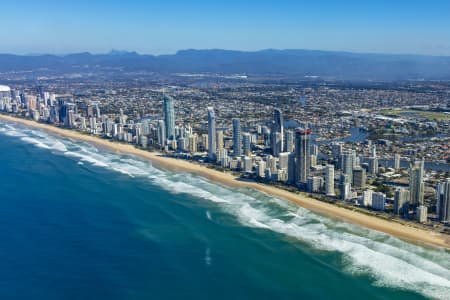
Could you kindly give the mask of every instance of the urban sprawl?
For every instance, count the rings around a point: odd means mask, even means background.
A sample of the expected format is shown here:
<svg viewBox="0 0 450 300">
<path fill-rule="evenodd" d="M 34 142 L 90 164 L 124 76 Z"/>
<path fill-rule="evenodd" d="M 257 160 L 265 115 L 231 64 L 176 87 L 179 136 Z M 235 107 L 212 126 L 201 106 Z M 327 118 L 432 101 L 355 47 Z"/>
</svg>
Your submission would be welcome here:
<svg viewBox="0 0 450 300">
<path fill-rule="evenodd" d="M 405 83 L 368 86 L 337 85 L 324 83 L 280 84 L 245 83 L 246 78 L 229 79 L 221 83 L 209 83 L 204 86 L 189 77 L 186 84 L 173 85 L 155 84 L 136 86 L 111 83 L 105 88 L 99 84 L 31 85 L 0 86 L 0 112 L 75 130 L 115 141 L 129 143 L 150 151 L 159 151 L 164 155 L 187 160 L 226 172 L 233 172 L 244 180 L 252 180 L 278 186 L 296 193 L 308 193 L 311 197 L 365 213 L 396 221 L 443 232 L 450 232 L 450 149 L 450 85 L 431 83 Z M 187 75 L 180 74 L 177 80 L 182 82 Z"/>
</svg>

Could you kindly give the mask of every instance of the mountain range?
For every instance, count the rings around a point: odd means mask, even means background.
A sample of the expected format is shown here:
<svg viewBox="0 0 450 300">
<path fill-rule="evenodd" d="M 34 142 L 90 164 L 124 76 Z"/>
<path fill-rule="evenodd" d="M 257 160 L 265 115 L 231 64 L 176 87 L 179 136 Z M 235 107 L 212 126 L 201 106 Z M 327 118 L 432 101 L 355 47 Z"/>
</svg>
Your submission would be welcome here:
<svg viewBox="0 0 450 300">
<path fill-rule="evenodd" d="M 43 68 L 59 72 L 72 72 L 80 69 L 93 71 L 105 68 L 119 68 L 123 71 L 147 71 L 167 74 L 178 73 L 204 73 L 227 74 L 241 74 L 251 76 L 265 76 L 269 77 L 278 76 L 301 78 L 307 76 L 317 76 L 323 79 L 346 80 L 450 80 L 450 56 L 436 56 L 389 54 L 374 54 L 309 50 L 277 50 L 271 49 L 252 52 L 214 49 L 208 50 L 191 50 L 180 50 L 176 54 L 164 55 L 142 55 L 135 52 L 115 51 L 105 54 L 80 53 L 64 55 L 24 55 L 0 54 L 0 72 L 39 70 Z"/>
</svg>

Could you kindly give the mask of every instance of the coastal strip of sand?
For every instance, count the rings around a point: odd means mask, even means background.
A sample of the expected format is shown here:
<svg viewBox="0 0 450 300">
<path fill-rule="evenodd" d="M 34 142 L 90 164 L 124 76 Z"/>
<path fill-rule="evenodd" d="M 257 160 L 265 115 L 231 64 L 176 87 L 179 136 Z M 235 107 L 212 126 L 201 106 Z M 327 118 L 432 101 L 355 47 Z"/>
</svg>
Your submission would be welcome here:
<svg viewBox="0 0 450 300">
<path fill-rule="evenodd" d="M 136 148 L 132 145 L 115 142 L 90 135 L 83 134 L 74 130 L 65 129 L 33 121 L 0 114 L 0 120 L 17 123 L 36 128 L 42 129 L 49 132 L 63 137 L 95 144 L 115 152 L 135 155 L 151 161 L 155 166 L 174 171 L 193 173 L 215 182 L 233 187 L 239 187 L 252 188 L 281 199 L 284 199 L 290 202 L 310 210 L 324 215 L 368 228 L 386 233 L 411 242 L 450 249 L 450 236 L 428 230 L 421 229 L 393 222 L 373 216 L 367 215 L 308 197 L 304 195 L 294 193 L 275 187 L 251 181 L 243 181 L 229 173 L 222 172 L 208 168 L 204 166 L 184 160 L 167 157 L 160 153 L 156 152 L 150 152 Z"/>
</svg>

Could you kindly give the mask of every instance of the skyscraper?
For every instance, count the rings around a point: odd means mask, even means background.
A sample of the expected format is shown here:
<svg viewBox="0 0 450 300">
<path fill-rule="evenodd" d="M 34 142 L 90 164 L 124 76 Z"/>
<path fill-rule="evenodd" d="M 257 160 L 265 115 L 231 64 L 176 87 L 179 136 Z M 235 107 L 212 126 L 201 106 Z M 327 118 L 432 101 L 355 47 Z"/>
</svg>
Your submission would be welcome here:
<svg viewBox="0 0 450 300">
<path fill-rule="evenodd" d="M 277 167 L 276 158 L 271 155 L 268 155 L 266 158 L 266 167 L 272 170 L 270 171 L 273 173 L 275 173 L 277 171 Z"/>
<path fill-rule="evenodd" d="M 197 134 L 193 134 L 189 136 L 189 152 L 192 154 L 197 152 L 198 137 Z"/>
<path fill-rule="evenodd" d="M 283 118 L 282 113 L 280 109 L 275 108 L 274 111 L 274 129 L 278 132 L 280 132 L 283 137 L 284 131 Z"/>
<path fill-rule="evenodd" d="M 366 170 L 362 168 L 358 167 L 359 168 L 353 169 L 353 176 L 352 183 L 354 188 L 357 189 L 364 189 L 366 184 Z"/>
<path fill-rule="evenodd" d="M 289 164 L 289 157 L 290 153 L 288 152 L 284 152 L 280 153 L 278 161 L 278 169 L 284 169 L 288 170 Z"/>
<path fill-rule="evenodd" d="M 356 159 L 356 151 L 354 150 L 346 150 L 342 152 L 341 157 L 341 168 L 343 173 L 347 175 L 350 181 L 349 181 L 350 183 L 353 179 L 353 171 Z"/>
<path fill-rule="evenodd" d="M 289 152 L 288 161 L 288 183 L 291 184 L 295 183 L 295 168 L 296 170 L 295 161 L 295 153 L 293 152 Z"/>
<path fill-rule="evenodd" d="M 246 156 L 250 156 L 251 154 L 251 143 L 250 134 L 246 132 L 242 134 L 243 153 Z"/>
<path fill-rule="evenodd" d="M 447 181 L 438 184 L 437 191 L 437 212 L 439 220 L 439 221 L 444 222 L 450 222 L 450 179 L 445 180 Z"/>
<path fill-rule="evenodd" d="M 122 108 L 120 109 L 119 124 L 124 125 L 125 125 L 127 120 L 127 116 L 124 113 Z M 166 134 L 166 130 L 164 126 L 164 131 Z"/>
<path fill-rule="evenodd" d="M 213 107 L 208 107 L 208 157 L 212 160 L 214 160 L 216 155 L 216 119 L 214 109 Z"/>
<path fill-rule="evenodd" d="M 400 188 L 395 191 L 394 198 L 394 213 L 401 215 L 407 214 L 409 209 L 408 207 L 409 199 L 409 191 L 405 189 L 401 188 Z"/>
<path fill-rule="evenodd" d="M 311 145 L 310 150 L 311 148 L 310 152 L 311 150 L 311 155 L 319 156 L 317 155 L 319 155 L 319 149 L 317 145 Z"/>
<path fill-rule="evenodd" d="M 416 218 L 418 222 L 422 223 L 426 223 L 427 221 L 428 213 L 428 209 L 427 207 L 423 205 L 419 205 L 416 209 Z"/>
<path fill-rule="evenodd" d="M 338 159 L 340 158 L 343 151 L 343 143 L 341 142 L 333 142 L 332 145 L 332 151 L 333 157 L 334 159 Z"/>
<path fill-rule="evenodd" d="M 253 165 L 252 162 L 252 158 L 251 158 L 247 156 L 246 155 L 243 159 L 243 168 L 244 172 L 250 173 L 251 172 L 252 172 Z"/>
<path fill-rule="evenodd" d="M 0 85 L 0 110 L 4 110 L 8 111 L 8 109 L 11 103 L 12 98 L 11 95 L 11 90 L 8 86 Z"/>
<path fill-rule="evenodd" d="M 372 145 L 371 150 L 371 157 L 377 157 L 376 146 L 377 145 Z"/>
<path fill-rule="evenodd" d="M 394 156 L 394 168 L 395 170 L 399 170 L 400 168 L 400 155 L 399 153 L 395 153 Z"/>
<path fill-rule="evenodd" d="M 277 108 L 275 108 L 273 118 L 274 116 L 271 132 L 271 145 L 272 153 L 274 156 L 278 156 L 283 150 L 283 145 L 284 145 L 283 141 L 284 139 L 283 118 L 281 110 Z"/>
<path fill-rule="evenodd" d="M 73 110 L 71 108 L 68 112 L 67 121 L 67 126 L 70 128 L 74 128 L 75 126 L 75 115 Z"/>
<path fill-rule="evenodd" d="M 158 123 L 157 130 L 157 136 L 158 144 L 163 147 L 165 146 L 166 142 L 166 129 L 165 123 L 163 120 L 159 120 Z"/>
<path fill-rule="evenodd" d="M 234 156 L 238 156 L 242 155 L 242 141 L 241 128 L 240 121 L 238 118 L 234 118 L 232 119 L 233 129 L 233 148 Z"/>
<path fill-rule="evenodd" d="M 265 161 L 261 160 L 260 160 L 257 165 L 256 172 L 258 177 L 264 178 L 265 176 L 266 165 Z"/>
<path fill-rule="evenodd" d="M 168 96 L 164 96 L 163 100 L 164 112 L 165 122 L 166 134 L 166 138 L 169 139 L 175 139 L 175 124 L 174 107 L 173 100 L 172 98 Z"/>
<path fill-rule="evenodd" d="M 378 192 L 374 192 L 372 195 L 372 208 L 375 210 L 381 210 L 381 211 L 385 209 L 386 201 L 386 196 L 384 193 Z"/>
<path fill-rule="evenodd" d="M 208 147 L 209 143 L 208 138 L 208 134 L 202 134 L 201 137 L 201 147 L 202 151 L 208 151 Z"/>
<path fill-rule="evenodd" d="M 296 169 L 296 183 L 300 183 L 306 185 L 309 176 L 310 170 L 310 139 L 311 129 L 307 129 L 297 128 L 295 134 L 295 147 Z"/>
<path fill-rule="evenodd" d="M 285 133 L 285 152 L 294 152 L 295 138 L 294 132 L 291 130 L 286 130 Z"/>
<path fill-rule="evenodd" d="M 229 167 L 229 163 L 228 150 L 224 148 L 225 149 L 218 150 L 217 153 L 216 158 L 216 162 L 222 166 L 223 167 Z"/>
<path fill-rule="evenodd" d="M 372 205 L 372 199 L 373 191 L 371 190 L 364 190 L 362 196 L 362 205 L 365 207 L 371 207 Z"/>
<path fill-rule="evenodd" d="M 98 120 L 99 118 L 100 120 L 101 116 L 99 105 L 97 102 L 95 105 L 95 115 Z"/>
<path fill-rule="evenodd" d="M 378 166 L 379 168 L 378 158 L 374 157 L 370 157 L 369 159 L 368 157 L 369 169 L 369 173 L 374 176 L 378 174 Z"/>
<path fill-rule="evenodd" d="M 310 192 L 316 193 L 320 191 L 321 189 L 322 184 L 323 180 L 322 177 L 314 176 L 309 176 L 307 182 L 307 191 Z"/>
<path fill-rule="evenodd" d="M 310 157 L 310 163 L 311 167 L 316 167 L 317 165 L 317 156 L 313 154 L 311 154 Z"/>
<path fill-rule="evenodd" d="M 273 132 L 272 130 L 271 135 L 271 147 L 273 156 L 277 156 L 276 157 L 282 152 L 282 137 L 280 132 Z"/>
<path fill-rule="evenodd" d="M 424 164 L 423 160 L 416 162 L 410 166 L 409 182 L 410 198 L 410 204 L 415 207 L 423 204 L 424 196 L 424 185 L 423 181 L 424 171 Z"/>
<path fill-rule="evenodd" d="M 342 200 L 346 200 L 350 199 L 351 195 L 351 183 L 345 182 L 340 184 L 340 195 Z"/>
<path fill-rule="evenodd" d="M 334 165 L 328 165 L 326 166 L 325 177 L 325 192 L 327 196 L 335 196 L 334 179 Z"/>
<path fill-rule="evenodd" d="M 73 110 L 72 111 L 73 115 L 74 114 L 76 110 L 76 105 L 75 103 L 67 102 L 62 106 L 63 119 L 62 120 L 64 124 L 64 126 L 69 127 L 70 127 L 69 122 L 69 111 Z"/>
<path fill-rule="evenodd" d="M 36 88 L 37 95 L 42 99 L 45 99 L 45 87 L 41 85 L 38 85 Z"/>
<path fill-rule="evenodd" d="M 90 119 L 89 117 L 90 130 L 92 134 L 96 134 L 97 132 L 97 126 L 96 119 L 95 117 L 91 117 Z"/>
<path fill-rule="evenodd" d="M 217 151 L 222 150 L 224 147 L 224 137 L 223 132 L 222 130 L 218 130 L 217 132 L 216 130 L 216 143 Z"/>
<path fill-rule="evenodd" d="M 310 163 L 311 167 L 316 167 L 317 163 L 318 154 L 319 154 L 318 146 L 316 145 L 311 145 L 310 150 L 311 155 L 310 158 Z"/>
</svg>

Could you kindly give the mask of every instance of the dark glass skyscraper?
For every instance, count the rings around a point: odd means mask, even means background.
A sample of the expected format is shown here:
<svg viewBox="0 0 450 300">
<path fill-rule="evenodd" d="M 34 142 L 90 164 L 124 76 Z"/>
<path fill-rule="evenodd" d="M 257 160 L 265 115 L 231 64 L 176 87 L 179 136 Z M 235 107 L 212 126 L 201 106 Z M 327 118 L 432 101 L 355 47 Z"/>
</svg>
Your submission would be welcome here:
<svg viewBox="0 0 450 300">
<path fill-rule="evenodd" d="M 295 134 L 295 157 L 296 161 L 295 176 L 296 182 L 301 184 L 306 185 L 310 172 L 310 139 L 311 129 L 307 129 L 297 128 Z"/>
<path fill-rule="evenodd" d="M 423 180 L 424 174 L 424 160 L 413 163 L 410 168 L 409 176 L 410 176 L 409 184 L 410 194 L 410 204 L 415 207 L 423 204 L 424 198 L 424 184 Z"/>
<path fill-rule="evenodd" d="M 447 180 L 439 184 L 437 190 L 437 211 L 438 217 L 441 222 L 444 222 L 449 223 L 450 221 L 450 179 L 447 179 Z"/>
<path fill-rule="evenodd" d="M 217 145 L 216 144 L 216 120 L 215 113 L 213 107 L 208 107 L 208 155 L 209 159 L 214 160 L 216 156 Z"/>
<path fill-rule="evenodd" d="M 169 139 L 174 139 L 175 137 L 175 124 L 174 107 L 173 100 L 172 98 L 168 96 L 164 96 L 163 101 L 165 122 L 166 138 Z"/>
<path fill-rule="evenodd" d="M 273 121 L 271 131 L 271 145 L 272 153 L 274 156 L 278 156 L 283 150 L 284 141 L 283 143 L 284 137 L 283 118 L 281 110 L 277 108 L 274 109 Z"/>
<path fill-rule="evenodd" d="M 235 156 L 239 156 L 242 155 L 242 141 L 241 126 L 240 121 L 238 118 L 234 118 L 232 119 L 233 127 L 233 151 Z"/>
</svg>

